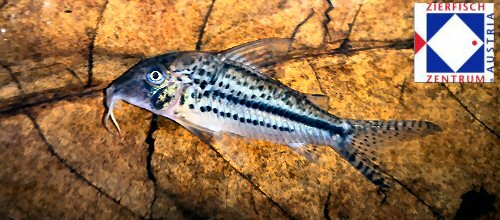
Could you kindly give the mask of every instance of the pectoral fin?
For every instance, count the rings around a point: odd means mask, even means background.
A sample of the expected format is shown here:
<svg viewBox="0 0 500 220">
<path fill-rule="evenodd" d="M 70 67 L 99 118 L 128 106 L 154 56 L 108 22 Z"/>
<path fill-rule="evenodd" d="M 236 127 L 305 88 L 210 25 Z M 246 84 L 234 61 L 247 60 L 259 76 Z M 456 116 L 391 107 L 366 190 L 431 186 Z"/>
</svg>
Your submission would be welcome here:
<svg viewBox="0 0 500 220">
<path fill-rule="evenodd" d="M 215 131 L 210 130 L 199 126 L 190 122 L 182 118 L 178 118 L 174 120 L 187 129 L 192 133 L 198 137 L 204 142 L 219 149 L 223 149 L 229 147 L 233 147 L 237 148 L 238 144 L 242 141 L 248 141 L 243 137 L 229 132 Z"/>
<path fill-rule="evenodd" d="M 175 121 L 185 128 L 198 137 L 204 142 L 208 144 L 210 143 L 210 142 L 213 138 L 214 132 L 210 130 L 199 126 L 190 122 L 183 118 L 176 118 Z"/>
</svg>

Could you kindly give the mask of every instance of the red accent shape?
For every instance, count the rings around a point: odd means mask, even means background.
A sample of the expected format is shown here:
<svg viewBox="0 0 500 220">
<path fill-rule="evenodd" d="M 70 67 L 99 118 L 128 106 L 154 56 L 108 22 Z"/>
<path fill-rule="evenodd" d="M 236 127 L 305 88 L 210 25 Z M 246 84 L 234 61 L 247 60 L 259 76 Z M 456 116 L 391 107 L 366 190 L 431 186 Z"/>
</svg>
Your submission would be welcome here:
<svg viewBox="0 0 500 220">
<path fill-rule="evenodd" d="M 476 46 L 477 45 L 477 41 L 475 40 L 473 40 L 472 43 L 473 46 Z"/>
<path fill-rule="evenodd" d="M 425 41 L 419 34 L 415 33 L 415 54 L 418 53 L 421 48 L 426 45 L 426 42 Z"/>
</svg>

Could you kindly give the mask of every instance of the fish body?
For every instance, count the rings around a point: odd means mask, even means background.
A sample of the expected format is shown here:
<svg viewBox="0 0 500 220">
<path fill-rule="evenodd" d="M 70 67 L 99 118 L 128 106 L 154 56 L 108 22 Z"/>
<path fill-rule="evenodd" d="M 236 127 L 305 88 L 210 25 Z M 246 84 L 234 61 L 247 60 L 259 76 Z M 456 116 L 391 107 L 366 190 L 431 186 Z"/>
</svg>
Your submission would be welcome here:
<svg viewBox="0 0 500 220">
<path fill-rule="evenodd" d="M 269 76 L 272 71 L 272 65 L 287 55 L 290 43 L 289 39 L 264 39 L 218 53 L 212 52 L 175 52 L 147 59 L 134 66 L 113 82 L 107 90 L 108 114 L 116 124 L 112 111 L 115 101 L 122 100 L 173 120 L 177 122 L 210 144 L 231 147 L 230 139 L 258 139 L 287 145 L 310 160 L 315 160 L 316 155 L 305 147 L 312 145 L 326 145 L 331 147 L 348 161 L 371 181 L 385 190 L 389 187 L 392 179 L 378 164 L 378 159 L 381 147 L 393 145 L 401 141 L 434 133 L 441 130 L 438 126 L 429 122 L 419 121 L 370 121 L 343 119 L 331 114 L 321 106 L 322 97 L 305 94 L 288 87 Z"/>
</svg>

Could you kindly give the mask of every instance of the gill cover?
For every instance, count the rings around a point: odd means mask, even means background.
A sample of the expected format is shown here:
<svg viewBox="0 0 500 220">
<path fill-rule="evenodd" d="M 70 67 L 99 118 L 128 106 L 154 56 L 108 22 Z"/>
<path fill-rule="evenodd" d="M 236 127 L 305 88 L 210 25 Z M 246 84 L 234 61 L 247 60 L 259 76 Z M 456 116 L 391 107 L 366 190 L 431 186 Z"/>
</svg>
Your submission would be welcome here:
<svg viewBox="0 0 500 220">
<path fill-rule="evenodd" d="M 145 79 L 147 83 L 148 83 L 150 87 L 151 103 L 151 107 L 156 110 L 162 110 L 171 104 L 174 99 L 177 92 L 178 86 L 176 83 L 172 82 L 172 77 L 170 73 L 163 66 L 159 65 L 152 65 L 149 70 L 146 74 Z"/>
</svg>

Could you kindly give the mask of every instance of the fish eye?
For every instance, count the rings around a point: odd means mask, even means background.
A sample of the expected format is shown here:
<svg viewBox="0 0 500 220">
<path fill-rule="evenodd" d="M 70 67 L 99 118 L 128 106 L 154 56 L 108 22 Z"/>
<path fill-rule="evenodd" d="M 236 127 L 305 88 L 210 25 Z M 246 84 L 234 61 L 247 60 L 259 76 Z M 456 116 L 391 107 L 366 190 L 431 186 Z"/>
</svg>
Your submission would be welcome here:
<svg viewBox="0 0 500 220">
<path fill-rule="evenodd" d="M 158 85 L 164 82 L 165 81 L 165 77 L 163 73 L 157 70 L 153 70 L 148 73 L 147 78 L 150 83 Z"/>
</svg>

